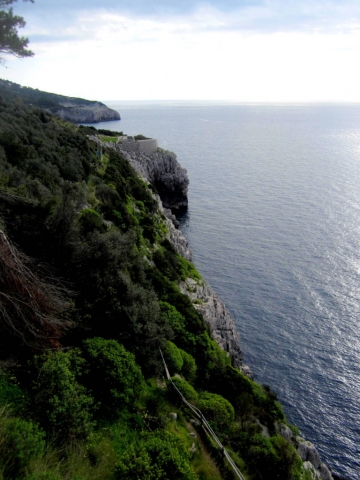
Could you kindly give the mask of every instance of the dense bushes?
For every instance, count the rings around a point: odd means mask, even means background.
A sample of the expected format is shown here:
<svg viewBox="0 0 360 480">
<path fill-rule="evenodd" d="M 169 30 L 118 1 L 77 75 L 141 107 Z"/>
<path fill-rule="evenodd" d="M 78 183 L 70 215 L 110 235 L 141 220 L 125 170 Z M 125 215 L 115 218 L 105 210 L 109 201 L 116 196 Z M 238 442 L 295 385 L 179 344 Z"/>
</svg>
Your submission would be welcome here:
<svg viewBox="0 0 360 480">
<path fill-rule="evenodd" d="M 126 351 L 124 347 L 114 340 L 107 340 L 100 338 L 87 339 L 84 343 L 84 356 L 87 361 L 86 368 L 85 382 L 91 391 L 102 413 L 110 417 L 116 417 L 124 407 L 132 407 L 139 401 L 145 390 L 145 382 L 139 366 L 135 362 L 134 355 Z"/>
<path fill-rule="evenodd" d="M 34 410 L 41 425 L 49 434 L 59 442 L 86 438 L 90 432 L 93 425 L 91 408 L 94 402 L 84 386 L 79 383 L 79 379 L 82 375 L 85 362 L 77 348 L 66 352 L 55 352 L 49 351 L 40 357 L 35 357 L 34 365 L 36 370 L 33 383 Z"/>
<path fill-rule="evenodd" d="M 0 409 L 5 406 L 9 406 L 12 412 L 17 413 L 21 413 L 24 409 L 26 405 L 26 396 L 17 383 L 16 383 L 14 378 L 10 378 L 8 374 L 0 374 Z"/>
<path fill-rule="evenodd" d="M 185 380 L 179 377 L 174 377 L 173 376 L 172 381 L 176 387 L 185 398 L 187 400 L 190 402 L 196 402 L 198 399 L 198 395 L 194 388 Z M 175 395 L 174 398 L 176 398 Z"/>
<path fill-rule="evenodd" d="M 180 351 L 175 344 L 169 341 L 168 341 L 166 345 L 166 347 L 164 351 L 166 362 L 170 372 L 173 373 L 179 373 L 181 370 L 183 366 L 183 358 Z"/>
<path fill-rule="evenodd" d="M 207 392 L 203 392 L 199 398 L 198 405 L 200 409 L 208 420 L 221 429 L 229 426 L 234 420 L 235 415 L 233 406 L 226 399 L 219 395 Z"/>
<path fill-rule="evenodd" d="M 196 480 L 197 477 L 193 471 L 189 463 L 190 455 L 182 441 L 173 435 L 167 432 L 161 432 L 157 433 L 142 435 L 140 442 L 131 446 L 126 452 L 121 460 L 116 466 L 115 477 L 118 480 L 166 480 L 170 479 L 179 480 Z"/>
<path fill-rule="evenodd" d="M 181 372 L 186 378 L 189 382 L 193 382 L 195 380 L 196 376 L 197 368 L 195 360 L 193 356 L 181 349 L 179 349 L 183 362 Z"/>
<path fill-rule="evenodd" d="M 30 460 L 37 458 L 43 454 L 45 445 L 44 437 L 44 433 L 40 431 L 37 425 L 30 421 L 26 421 L 22 419 L 18 418 L 7 417 L 4 411 L 0 412 L 0 469 L 2 470 L 5 479 L 21 478 L 24 473 L 24 470 Z"/>
<path fill-rule="evenodd" d="M 94 130 L 71 126 L 38 109 L 33 110 L 17 102 L 11 104 L 0 98 L 0 226 L 10 243 L 34 259 L 33 263 L 24 262 L 28 274 L 35 273 L 51 291 L 65 294 L 56 297 L 64 308 L 50 311 L 58 329 L 45 328 L 46 308 L 38 323 L 26 313 L 27 326 L 35 335 L 21 345 L 16 335 L 0 336 L 1 356 L 8 373 L 0 375 L 0 406 L 11 404 L 12 415 L 0 419 L 0 477 L 22 479 L 26 474 L 28 480 L 45 480 L 101 478 L 144 479 L 195 479 L 189 448 L 192 444 L 186 426 L 170 422 L 169 413 L 180 410 L 172 395 L 166 392 L 159 347 L 163 350 L 171 374 L 180 373 L 173 381 L 187 399 L 197 404 L 222 437 L 247 463 L 249 476 L 261 478 L 276 470 L 281 480 L 289 480 L 294 470 L 293 450 L 275 434 L 274 421 L 284 417 L 274 394 L 269 388 L 262 388 L 231 367 L 229 357 L 214 341 L 204 320 L 189 298 L 180 292 L 178 282 L 188 276 L 202 282 L 193 265 L 180 257 L 166 238 L 167 228 L 149 189 L 123 157 L 113 150 L 104 151 L 100 159 L 95 146 L 83 135 Z M 24 290 L 20 291 L 19 300 L 28 308 L 40 300 L 29 281 Z M 258 434 L 261 429 L 253 420 L 254 414 L 273 436 L 266 440 Z M 46 434 L 47 450 L 43 454 L 43 435 L 41 427 Z"/>
</svg>

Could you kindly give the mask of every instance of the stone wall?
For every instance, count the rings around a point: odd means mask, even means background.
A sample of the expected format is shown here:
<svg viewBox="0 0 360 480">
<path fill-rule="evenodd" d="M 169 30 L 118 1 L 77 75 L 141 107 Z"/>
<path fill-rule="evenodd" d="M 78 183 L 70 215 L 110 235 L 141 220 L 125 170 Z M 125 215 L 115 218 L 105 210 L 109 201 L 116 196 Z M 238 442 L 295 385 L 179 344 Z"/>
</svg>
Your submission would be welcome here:
<svg viewBox="0 0 360 480">
<path fill-rule="evenodd" d="M 119 143 L 119 148 L 127 152 L 131 152 L 140 153 L 146 155 L 150 155 L 155 152 L 158 147 L 157 139 L 149 139 L 139 140 L 135 141 L 133 137 L 122 138 L 122 143 Z"/>
</svg>

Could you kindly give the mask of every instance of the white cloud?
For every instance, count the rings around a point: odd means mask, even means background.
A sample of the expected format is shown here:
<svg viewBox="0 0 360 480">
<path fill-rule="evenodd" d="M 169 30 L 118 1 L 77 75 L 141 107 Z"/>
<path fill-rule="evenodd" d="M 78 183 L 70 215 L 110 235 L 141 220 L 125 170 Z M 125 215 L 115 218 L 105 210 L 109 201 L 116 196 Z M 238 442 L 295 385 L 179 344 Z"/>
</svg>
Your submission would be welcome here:
<svg viewBox="0 0 360 480">
<path fill-rule="evenodd" d="M 356 20 L 350 22 L 346 28 L 332 29 L 330 34 L 314 31 L 267 33 L 235 28 L 240 20 L 210 8 L 204 7 L 191 15 L 185 16 L 154 18 L 139 18 L 129 15 L 110 13 L 104 10 L 88 13 L 82 12 L 61 32 L 57 32 L 57 41 L 37 42 L 32 45 L 37 55 L 32 59 L 8 62 L 11 68 L 5 71 L 5 77 L 22 84 L 49 91 L 88 98 L 109 99 L 222 99 L 244 101 L 360 101 L 360 29 Z M 42 26 L 44 38 L 54 33 Z M 258 15 L 260 10 L 250 9 L 248 15 Z"/>
</svg>

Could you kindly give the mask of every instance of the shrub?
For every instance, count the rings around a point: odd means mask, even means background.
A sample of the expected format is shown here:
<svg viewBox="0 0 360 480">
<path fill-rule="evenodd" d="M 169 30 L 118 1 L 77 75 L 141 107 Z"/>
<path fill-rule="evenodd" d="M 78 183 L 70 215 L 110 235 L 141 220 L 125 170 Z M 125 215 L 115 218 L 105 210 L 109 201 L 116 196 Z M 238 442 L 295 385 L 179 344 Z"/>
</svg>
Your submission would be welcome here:
<svg viewBox="0 0 360 480">
<path fill-rule="evenodd" d="M 201 281 L 202 280 L 201 276 L 197 270 L 196 269 L 193 263 L 190 262 L 184 258 L 179 255 L 178 254 L 179 269 L 180 275 L 182 280 L 185 280 L 190 277 L 191 278 L 197 281 Z"/>
<path fill-rule="evenodd" d="M 6 375 L 2 375 L 0 378 L 0 406 L 9 405 L 11 406 L 11 410 L 16 413 L 24 409 L 26 403 L 26 399 L 24 394 L 20 387 Z"/>
<path fill-rule="evenodd" d="M 139 442 L 130 446 L 116 466 L 115 475 L 115 480 L 166 480 L 170 479 L 177 480 L 196 480 L 196 476 L 189 463 L 190 455 L 185 445 L 182 440 L 167 431 L 144 434 L 141 437 Z"/>
<path fill-rule="evenodd" d="M 270 438 L 266 438 L 261 434 L 256 434 L 249 439 L 250 441 L 246 446 L 243 453 L 247 460 L 250 472 L 256 475 L 256 478 L 262 479 L 273 478 L 277 478 L 281 480 L 287 480 L 299 477 L 295 474 L 301 470 L 301 463 L 294 447 L 287 441 L 283 438 L 277 435 Z"/>
<path fill-rule="evenodd" d="M 85 387 L 78 383 L 77 379 L 81 376 L 85 361 L 81 358 L 79 349 L 74 349 L 66 352 L 48 352 L 40 357 L 35 357 L 35 364 L 38 370 L 34 383 L 35 399 L 35 408 L 40 422 L 46 430 L 58 440 L 69 440 L 85 438 L 90 432 L 92 425 L 90 409 L 93 403 L 93 399 L 88 393 Z"/>
<path fill-rule="evenodd" d="M 183 366 L 183 357 L 182 357 L 180 349 L 173 343 L 169 341 L 168 341 L 166 345 L 165 352 L 165 360 L 169 369 L 170 373 L 176 373 L 180 372 Z"/>
<path fill-rule="evenodd" d="M 198 395 L 194 388 L 185 380 L 181 378 L 177 377 L 173 377 L 172 380 L 175 385 L 183 396 L 190 402 L 196 402 L 198 398 Z"/>
<path fill-rule="evenodd" d="M 186 377 L 188 381 L 192 381 L 195 379 L 196 375 L 197 368 L 195 360 L 193 356 L 181 349 L 179 349 L 181 355 L 183 360 L 183 365 L 181 371 L 182 374 Z"/>
<path fill-rule="evenodd" d="M 171 327 L 174 332 L 176 336 L 180 336 L 184 330 L 184 326 L 186 322 L 185 317 L 180 313 L 178 311 L 174 306 L 164 301 L 160 301 L 159 303 L 161 310 L 162 314 Z"/>
<path fill-rule="evenodd" d="M 85 234 L 92 232 L 96 230 L 101 231 L 105 231 L 106 227 L 101 218 L 98 212 L 90 208 L 82 210 L 80 214 L 79 221 L 81 228 L 82 232 Z"/>
<path fill-rule="evenodd" d="M 137 140 L 146 140 L 150 138 L 148 137 L 147 137 L 141 134 L 139 134 L 135 136 L 134 139 Z"/>
<path fill-rule="evenodd" d="M 86 381 L 95 398 L 100 404 L 101 412 L 113 415 L 117 415 L 124 406 L 130 406 L 140 397 L 146 387 L 140 367 L 136 364 L 134 355 L 129 352 L 115 340 L 108 340 L 101 338 L 95 338 L 84 341 L 84 348 L 85 356 L 88 362 L 88 367 L 86 377 Z"/>
<path fill-rule="evenodd" d="M 13 478 L 19 478 L 22 474 L 29 461 L 42 455 L 45 447 L 44 434 L 38 427 L 38 426 L 30 421 L 26 421 L 19 418 L 5 418 L 0 419 L 0 462 L 3 466 L 4 478 L 12 479 Z"/>
<path fill-rule="evenodd" d="M 234 409 L 232 405 L 226 399 L 219 395 L 206 392 L 203 392 L 199 398 L 198 402 L 198 406 L 206 418 L 220 428 L 224 427 L 228 427 L 234 419 Z"/>
<path fill-rule="evenodd" d="M 156 266 L 161 273 L 171 281 L 179 281 L 180 277 L 178 273 L 178 258 L 176 254 L 171 251 L 169 251 L 164 248 L 158 248 L 153 255 L 153 260 Z"/>
</svg>

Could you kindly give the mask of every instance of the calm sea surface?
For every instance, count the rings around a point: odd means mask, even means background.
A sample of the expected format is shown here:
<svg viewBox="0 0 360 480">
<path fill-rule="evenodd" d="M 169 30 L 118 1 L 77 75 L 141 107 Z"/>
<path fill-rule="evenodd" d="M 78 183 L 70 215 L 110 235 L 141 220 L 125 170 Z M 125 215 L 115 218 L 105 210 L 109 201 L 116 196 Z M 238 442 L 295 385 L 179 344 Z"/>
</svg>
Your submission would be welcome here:
<svg viewBox="0 0 360 480">
<path fill-rule="evenodd" d="M 305 437 L 316 444 L 324 461 L 338 474 L 352 480 L 360 479 L 360 140 L 360 105 L 267 105 L 184 103 L 142 103 L 106 102 L 121 113 L 122 121 L 102 123 L 97 127 L 121 130 L 130 135 L 139 133 L 157 138 L 160 146 L 175 152 L 180 162 L 188 171 L 190 181 L 188 214 L 182 219 L 182 229 L 190 241 L 196 266 L 225 302 L 233 317 L 241 335 L 245 363 L 249 364 L 259 382 L 269 384 L 278 394 L 289 420 L 298 426 Z"/>
</svg>

